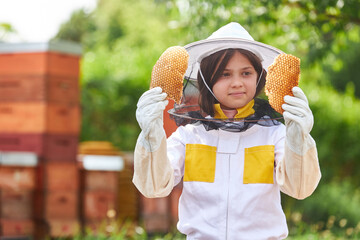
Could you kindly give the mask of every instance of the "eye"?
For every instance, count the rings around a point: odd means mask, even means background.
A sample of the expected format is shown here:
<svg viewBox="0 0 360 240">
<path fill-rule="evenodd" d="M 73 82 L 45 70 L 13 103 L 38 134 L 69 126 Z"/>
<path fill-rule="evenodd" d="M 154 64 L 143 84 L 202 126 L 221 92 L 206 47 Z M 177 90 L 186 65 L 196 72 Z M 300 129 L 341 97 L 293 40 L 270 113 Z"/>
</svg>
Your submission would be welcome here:
<svg viewBox="0 0 360 240">
<path fill-rule="evenodd" d="M 230 76 L 230 73 L 223 73 L 223 76 Z"/>
<path fill-rule="evenodd" d="M 228 72 L 224 72 L 219 76 L 222 77 L 229 77 L 231 74 Z"/>
</svg>

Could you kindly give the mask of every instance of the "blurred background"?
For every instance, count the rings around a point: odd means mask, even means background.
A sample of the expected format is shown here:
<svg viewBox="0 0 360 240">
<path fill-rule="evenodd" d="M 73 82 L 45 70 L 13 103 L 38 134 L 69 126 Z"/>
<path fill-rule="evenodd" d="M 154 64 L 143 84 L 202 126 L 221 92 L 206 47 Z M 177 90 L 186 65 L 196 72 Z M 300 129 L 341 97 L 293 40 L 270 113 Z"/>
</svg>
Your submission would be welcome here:
<svg viewBox="0 0 360 240">
<path fill-rule="evenodd" d="M 289 223 L 290 239 L 360 239 L 360 177 L 358 173 L 360 166 L 360 46 L 360 0 L 274 0 L 268 1 L 234 0 L 230 1 L 206 0 L 148 0 L 28 1 L 13 0 L 17 6 L 11 7 L 6 0 L 0 0 L 0 44 L 8 48 L 12 44 L 30 44 L 36 42 L 46 42 L 50 53 L 54 42 L 61 44 L 56 46 L 72 46 L 73 51 L 61 50 L 59 54 L 66 55 L 78 68 L 75 72 L 79 95 L 71 104 L 67 101 L 66 106 L 75 106 L 78 111 L 79 128 L 70 133 L 77 138 L 76 160 L 70 160 L 79 170 L 80 187 L 73 192 L 84 192 L 77 200 L 79 214 L 75 216 L 79 223 L 79 229 L 86 225 L 84 197 L 91 187 L 87 187 L 87 177 L 98 171 L 100 182 L 112 175 L 116 183 L 107 193 L 111 192 L 121 199 L 137 203 L 133 212 L 120 214 L 123 209 L 133 205 L 116 200 L 113 208 L 106 207 L 113 200 L 104 200 L 104 193 L 98 193 L 98 201 L 107 202 L 102 217 L 108 219 L 120 218 L 122 224 L 98 230 L 101 218 L 97 218 L 96 231 L 83 232 L 82 236 L 120 239 L 146 239 L 154 234 L 160 239 L 184 239 L 181 235 L 167 232 L 174 229 L 176 220 L 176 200 L 181 191 L 180 185 L 169 198 L 152 201 L 141 198 L 131 185 L 132 153 L 140 130 L 135 119 L 136 103 L 141 94 L 149 88 L 152 67 L 163 51 L 174 45 L 183 45 L 208 37 L 213 31 L 233 20 L 243 25 L 256 40 L 276 47 L 301 59 L 301 87 L 307 95 L 316 121 L 311 135 L 316 140 L 323 177 L 315 193 L 307 199 L 299 201 L 283 195 L 282 203 Z M 27 159 L 37 159 L 33 165 L 35 178 L 34 191 L 41 192 L 42 201 L 46 201 L 51 191 L 46 187 L 38 190 L 37 184 L 47 182 L 47 175 L 38 169 L 60 169 L 51 165 L 64 161 L 50 161 L 40 154 L 32 156 L 30 151 Z M 100 169 L 96 167 L 84 167 L 82 155 L 114 156 L 119 157 L 108 161 L 119 162 L 121 166 Z M 12 100 L 1 98 L 0 115 L 5 116 L 19 99 Z M 2 143 L 14 133 L 5 128 L 0 134 L 0 152 L 6 157 L 9 149 Z M 0 67 L 0 90 L 6 88 L 9 77 L 8 67 Z M 63 136 L 71 131 L 64 126 L 64 132 L 54 134 L 49 130 L 41 130 L 41 136 Z M 50 225 L 45 210 L 40 221 L 45 224 L 48 235 Z M 3 65 L 8 62 L 9 52 L 2 46 Z M 26 171 L 17 167 L 9 172 L 11 179 L 19 175 L 19 171 Z M 52 106 L 55 100 L 41 100 L 46 107 Z M 6 195 L 2 190 L 3 202 L 14 199 Z M 17 21 L 18 17 L 30 24 L 25 27 Z M 74 230 L 67 233 L 75 238 L 81 236 Z M 69 229 L 63 221 L 60 229 L 60 233 Z M 22 225 L 13 224 L 11 228 L 19 229 Z M 69 201 L 63 195 L 59 201 Z M 24 196 L 14 198 L 20 201 Z M 104 161 L 99 156 L 96 161 Z"/>
</svg>

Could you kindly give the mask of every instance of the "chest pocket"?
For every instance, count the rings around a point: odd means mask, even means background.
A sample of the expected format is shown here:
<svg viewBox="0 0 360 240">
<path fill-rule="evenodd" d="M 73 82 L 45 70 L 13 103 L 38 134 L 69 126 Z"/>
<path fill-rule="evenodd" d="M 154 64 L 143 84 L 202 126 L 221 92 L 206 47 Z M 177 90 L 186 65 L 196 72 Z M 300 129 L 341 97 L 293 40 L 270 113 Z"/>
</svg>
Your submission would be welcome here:
<svg viewBox="0 0 360 240">
<path fill-rule="evenodd" d="M 243 180 L 244 184 L 252 184 L 256 183 L 273 184 L 274 182 L 274 176 L 273 178 L 274 170 L 274 145 L 263 145 L 249 148 L 245 148 L 245 154 L 244 171 Z"/>
<path fill-rule="evenodd" d="M 215 177 L 216 157 L 216 147 L 212 146 L 205 145 L 199 144 L 187 144 L 186 147 L 185 160 L 184 177 L 184 181 L 191 181 L 210 182 L 214 182 Z"/>
</svg>

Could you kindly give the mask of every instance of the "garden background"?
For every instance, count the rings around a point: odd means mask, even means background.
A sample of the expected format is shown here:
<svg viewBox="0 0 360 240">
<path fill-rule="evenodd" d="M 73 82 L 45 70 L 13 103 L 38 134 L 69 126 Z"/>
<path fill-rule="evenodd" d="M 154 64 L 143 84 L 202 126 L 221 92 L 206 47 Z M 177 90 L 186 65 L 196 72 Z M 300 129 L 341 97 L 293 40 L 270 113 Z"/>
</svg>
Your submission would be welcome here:
<svg viewBox="0 0 360 240">
<path fill-rule="evenodd" d="M 120 0 L 99 0 L 96 8 L 90 12 L 80 9 L 74 12 L 69 20 L 62 25 L 55 39 L 71 40 L 82 44 L 84 50 L 81 66 L 81 88 L 82 122 L 81 141 L 90 140 L 101 140 L 110 141 L 122 150 L 127 151 L 133 150 L 140 130 L 135 118 L 136 103 L 141 94 L 148 89 L 153 65 L 164 50 L 173 45 L 184 45 L 207 37 L 215 30 L 231 21 L 239 22 L 248 30 L 255 40 L 274 46 L 301 59 L 301 87 L 307 95 L 315 118 L 315 122 L 312 134 L 317 144 L 321 168 L 323 176 L 318 188 L 311 197 L 300 201 L 283 196 L 283 205 L 290 225 L 290 235 L 294 239 L 360 239 L 360 176 L 357 172 L 360 168 L 360 18 L 360 0 L 261 0 L 257 1 L 247 0 Z M 0 24 L 1 31 L 11 31 L 11 25 Z"/>
</svg>

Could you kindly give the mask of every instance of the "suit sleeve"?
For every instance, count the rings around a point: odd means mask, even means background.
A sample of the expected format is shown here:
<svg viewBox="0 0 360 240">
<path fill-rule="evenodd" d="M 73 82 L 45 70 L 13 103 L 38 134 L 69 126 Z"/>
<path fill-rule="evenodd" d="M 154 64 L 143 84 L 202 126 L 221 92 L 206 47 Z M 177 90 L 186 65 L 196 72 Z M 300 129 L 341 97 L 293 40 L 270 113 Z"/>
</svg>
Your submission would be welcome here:
<svg viewBox="0 0 360 240">
<path fill-rule="evenodd" d="M 276 180 L 282 192 L 297 199 L 304 199 L 312 194 L 320 181 L 321 175 L 316 145 L 314 140 L 310 134 L 298 134 L 295 136 L 297 144 L 295 148 L 289 147 L 292 145 L 288 143 L 289 133 L 285 138 L 284 154 L 281 161 L 277 164 L 276 171 Z M 299 133 L 299 131 L 292 129 L 299 127 L 294 123 L 288 125 L 286 131 Z"/>
</svg>

